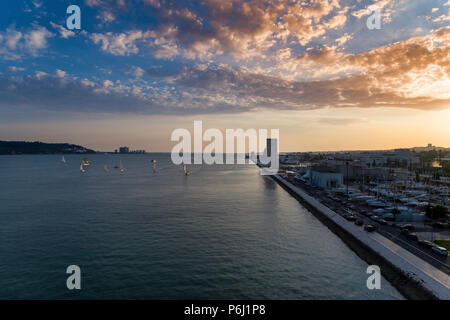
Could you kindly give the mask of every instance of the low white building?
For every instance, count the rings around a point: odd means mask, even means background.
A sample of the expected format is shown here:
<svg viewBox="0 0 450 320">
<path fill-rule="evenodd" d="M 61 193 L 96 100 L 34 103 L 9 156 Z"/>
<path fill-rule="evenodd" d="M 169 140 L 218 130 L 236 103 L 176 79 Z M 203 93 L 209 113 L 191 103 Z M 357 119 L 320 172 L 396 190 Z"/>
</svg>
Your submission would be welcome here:
<svg viewBox="0 0 450 320">
<path fill-rule="evenodd" d="M 343 186 L 343 174 L 338 172 L 332 171 L 331 169 L 319 167 L 314 167 L 310 169 L 309 178 L 311 185 L 324 189 L 329 189 L 338 188 Z"/>
</svg>

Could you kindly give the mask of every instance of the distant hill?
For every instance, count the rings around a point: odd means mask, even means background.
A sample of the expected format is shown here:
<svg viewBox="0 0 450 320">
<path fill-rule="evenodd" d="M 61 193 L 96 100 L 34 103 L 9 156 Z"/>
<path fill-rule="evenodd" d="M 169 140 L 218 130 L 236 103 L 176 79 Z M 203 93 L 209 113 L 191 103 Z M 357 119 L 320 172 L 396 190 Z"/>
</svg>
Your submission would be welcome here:
<svg viewBox="0 0 450 320">
<path fill-rule="evenodd" d="M 13 141 L 0 141 L 0 155 L 28 154 L 87 154 L 94 153 L 96 151 L 85 148 L 81 146 L 72 144 L 64 143 L 51 143 L 35 142 Z"/>
</svg>

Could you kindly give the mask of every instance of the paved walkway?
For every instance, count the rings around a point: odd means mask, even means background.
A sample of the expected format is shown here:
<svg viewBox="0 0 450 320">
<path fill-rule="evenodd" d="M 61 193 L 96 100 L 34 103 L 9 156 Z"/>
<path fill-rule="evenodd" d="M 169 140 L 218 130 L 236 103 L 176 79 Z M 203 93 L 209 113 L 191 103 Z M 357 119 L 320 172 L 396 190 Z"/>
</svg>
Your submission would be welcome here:
<svg viewBox="0 0 450 320">
<path fill-rule="evenodd" d="M 446 274 L 440 270 L 436 268 L 427 262 L 408 251 L 403 248 L 385 237 L 377 233 L 374 233 L 370 235 L 373 239 L 401 257 L 421 270 L 429 276 L 440 282 L 444 285 L 450 290 L 450 277 Z"/>
</svg>

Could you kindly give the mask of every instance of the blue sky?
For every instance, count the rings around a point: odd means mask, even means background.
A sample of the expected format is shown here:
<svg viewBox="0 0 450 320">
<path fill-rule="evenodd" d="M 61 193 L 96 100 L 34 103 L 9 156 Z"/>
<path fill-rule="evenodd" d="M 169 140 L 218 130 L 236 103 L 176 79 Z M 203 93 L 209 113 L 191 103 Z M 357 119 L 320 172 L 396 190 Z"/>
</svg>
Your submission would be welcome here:
<svg viewBox="0 0 450 320">
<path fill-rule="evenodd" d="M 88 137 L 114 135 L 107 130 L 112 126 L 122 128 L 121 135 L 113 140 L 131 144 L 136 140 L 136 147 L 158 145 L 157 150 L 168 150 L 169 142 L 159 143 L 143 136 L 148 123 L 158 131 L 158 139 L 168 139 L 171 128 L 188 124 L 193 118 L 209 120 L 210 125 L 222 128 L 236 122 L 245 127 L 274 126 L 282 128 L 287 126 L 285 118 L 314 119 L 325 132 L 341 131 L 350 135 L 351 124 L 378 117 L 371 114 L 375 110 L 383 110 L 387 117 L 405 109 L 418 114 L 426 113 L 429 121 L 438 113 L 449 109 L 449 73 L 450 1 L 444 0 L 363 0 L 259 1 L 229 0 L 178 1 L 148 0 L 127 1 L 119 0 L 53 1 L 1 1 L 0 9 L 0 139 L 45 139 L 53 141 L 69 140 L 94 147 L 108 149 L 114 146 L 105 139 L 86 138 L 76 133 L 81 122 Z M 81 8 L 81 30 L 68 30 L 66 26 L 66 8 L 73 3 Z M 369 30 L 366 25 L 371 6 L 379 7 L 381 14 L 381 30 Z M 308 147 L 291 142 L 286 149 L 314 148 L 313 144 Z M 334 148 L 322 142 L 319 136 L 313 138 L 319 148 Z M 302 131 L 295 132 L 289 123 L 289 142 Z M 445 137 L 449 133 L 443 131 L 427 138 Z M 406 127 L 412 124 L 404 119 L 398 125 Z M 412 143 L 399 136 L 398 144 Z M 338 147 L 360 147 L 349 143 Z M 138 127 L 139 133 L 129 134 Z M 384 145 L 380 142 L 368 148 Z"/>
</svg>

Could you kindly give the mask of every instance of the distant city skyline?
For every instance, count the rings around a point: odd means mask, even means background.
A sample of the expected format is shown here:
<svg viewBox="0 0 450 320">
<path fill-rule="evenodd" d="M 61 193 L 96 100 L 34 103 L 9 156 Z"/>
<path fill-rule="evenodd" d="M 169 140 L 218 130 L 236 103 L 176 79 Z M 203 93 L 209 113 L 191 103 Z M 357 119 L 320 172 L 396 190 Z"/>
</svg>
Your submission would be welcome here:
<svg viewBox="0 0 450 320">
<path fill-rule="evenodd" d="M 77 3 L 81 11 L 81 30 L 69 30 L 66 25 L 68 3 L 63 1 L 3 1 L 0 6 L 0 140 L 16 140 L 75 143 L 95 150 L 112 151 L 125 144 L 133 150 L 144 149 L 150 152 L 169 152 L 174 144 L 170 140 L 171 132 L 178 128 L 192 128 L 193 120 L 202 120 L 206 127 L 224 129 L 275 128 L 280 129 L 279 152 L 349 150 L 375 150 L 424 146 L 430 143 L 447 147 L 450 140 L 450 67 L 450 0 L 413 1 L 393 0 L 314 0 L 306 2 L 281 0 L 257 1 L 232 0 L 228 1 L 208 0 L 197 2 L 154 0 L 149 1 L 87 0 Z M 367 28 L 367 21 L 373 14 L 371 5 L 380 9 L 380 29 Z"/>
<path fill-rule="evenodd" d="M 426 145 L 421 145 L 402 147 L 398 147 L 379 149 L 332 149 L 322 150 L 284 151 L 280 151 L 280 153 L 307 153 L 309 152 L 316 153 L 324 152 L 322 153 L 359 152 L 368 152 L 404 150 L 411 150 L 419 152 L 434 150 L 438 151 L 443 149 L 446 150 L 450 149 L 450 146 L 438 145 L 433 145 L 431 142 Z M 83 145 L 79 145 L 82 147 L 99 152 L 105 152 L 123 154 L 134 154 L 157 153 L 168 153 L 172 150 L 164 151 L 141 149 L 132 149 L 127 146 L 123 146 L 115 148 L 111 150 L 90 148 L 92 147 Z M 53 144 L 59 144 L 66 143 L 71 144 L 71 141 L 57 141 L 27 140 L 0 140 L 0 141 L 13 142 L 37 142 Z M 267 146 L 270 150 L 269 143 L 270 139 L 267 139 Z M 203 148 L 209 143 L 203 142 Z M 269 151 L 269 156 L 272 151 Z M 246 152 L 248 153 L 248 149 Z M 193 143 L 192 146 L 193 149 Z"/>
</svg>

